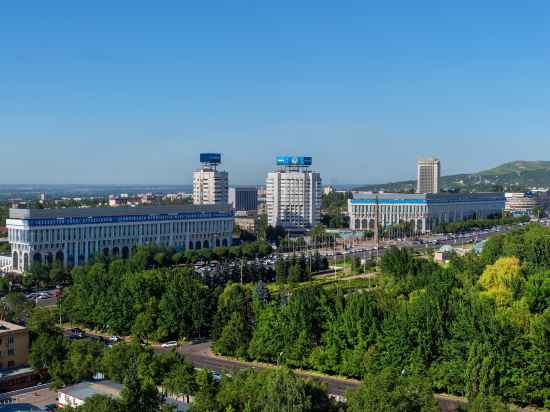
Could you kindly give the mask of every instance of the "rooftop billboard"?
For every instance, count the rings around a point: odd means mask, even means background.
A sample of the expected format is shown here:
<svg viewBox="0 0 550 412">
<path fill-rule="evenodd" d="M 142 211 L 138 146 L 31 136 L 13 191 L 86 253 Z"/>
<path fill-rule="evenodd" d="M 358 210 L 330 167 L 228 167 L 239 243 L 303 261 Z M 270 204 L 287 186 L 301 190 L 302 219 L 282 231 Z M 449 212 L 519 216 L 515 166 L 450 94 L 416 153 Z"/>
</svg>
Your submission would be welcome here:
<svg viewBox="0 0 550 412">
<path fill-rule="evenodd" d="M 279 156 L 276 158 L 276 162 L 278 166 L 311 166 L 312 164 L 312 157 L 298 156 Z"/>
<path fill-rule="evenodd" d="M 200 162 L 203 163 L 221 163 L 221 154 L 219 153 L 201 153 L 200 156 Z"/>
</svg>

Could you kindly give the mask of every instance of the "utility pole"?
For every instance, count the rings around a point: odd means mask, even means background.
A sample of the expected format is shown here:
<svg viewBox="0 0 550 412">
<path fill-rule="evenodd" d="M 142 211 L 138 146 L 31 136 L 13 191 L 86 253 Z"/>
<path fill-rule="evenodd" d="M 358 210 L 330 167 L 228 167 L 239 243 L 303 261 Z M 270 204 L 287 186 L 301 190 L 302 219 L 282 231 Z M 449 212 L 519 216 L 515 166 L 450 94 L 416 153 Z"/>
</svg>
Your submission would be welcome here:
<svg viewBox="0 0 550 412">
<path fill-rule="evenodd" d="M 379 250 L 380 245 L 379 240 L 379 199 L 378 194 L 375 199 L 375 217 L 374 234 L 374 238 L 376 246 L 376 254 L 377 262 L 378 264 Z"/>
<path fill-rule="evenodd" d="M 243 282 L 243 258 L 241 257 L 240 279 L 240 283 L 242 286 Z"/>
</svg>

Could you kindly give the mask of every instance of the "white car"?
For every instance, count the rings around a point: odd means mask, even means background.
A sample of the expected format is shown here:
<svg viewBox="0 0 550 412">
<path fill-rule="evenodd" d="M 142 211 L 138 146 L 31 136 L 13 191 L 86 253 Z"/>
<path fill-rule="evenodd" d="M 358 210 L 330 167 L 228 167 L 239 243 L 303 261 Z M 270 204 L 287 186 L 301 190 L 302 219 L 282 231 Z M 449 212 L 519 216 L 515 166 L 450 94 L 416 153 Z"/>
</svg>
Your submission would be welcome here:
<svg viewBox="0 0 550 412">
<path fill-rule="evenodd" d="M 168 341 L 170 342 L 166 342 L 161 345 L 162 348 L 173 348 L 178 346 L 177 342 L 175 341 Z"/>
</svg>

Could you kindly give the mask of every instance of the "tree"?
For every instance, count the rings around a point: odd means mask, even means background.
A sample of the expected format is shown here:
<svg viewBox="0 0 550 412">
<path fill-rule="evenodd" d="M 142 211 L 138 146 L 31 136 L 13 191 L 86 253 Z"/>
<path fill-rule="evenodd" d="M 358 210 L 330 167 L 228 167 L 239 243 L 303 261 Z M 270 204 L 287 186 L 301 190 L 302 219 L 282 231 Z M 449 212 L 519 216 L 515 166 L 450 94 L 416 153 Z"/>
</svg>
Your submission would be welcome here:
<svg viewBox="0 0 550 412">
<path fill-rule="evenodd" d="M 129 412 L 156 412 L 160 410 L 160 397 L 156 387 L 149 379 L 140 379 L 137 373 L 137 365 L 134 365 L 127 370 L 126 378 L 124 381 L 124 387 L 121 394 L 121 402 L 123 406 L 123 410 Z"/>
<path fill-rule="evenodd" d="M 301 266 L 297 263 L 290 267 L 288 278 L 288 282 L 292 284 L 300 283 L 302 281 L 303 277 L 303 272 Z"/>
<path fill-rule="evenodd" d="M 305 382 L 296 376 L 292 371 L 287 368 L 280 368 L 266 374 L 262 390 L 258 395 L 258 404 L 262 406 L 260 411 L 271 412 L 305 412 L 310 410 L 312 403 L 307 394 Z"/>
<path fill-rule="evenodd" d="M 477 397 L 468 404 L 467 409 L 468 412 L 510 412 L 511 408 L 504 403 L 499 397 L 478 395 Z"/>
<path fill-rule="evenodd" d="M 440 410 L 431 390 L 430 384 L 426 379 L 415 376 L 409 376 L 396 370 L 386 369 L 377 374 L 368 374 L 363 381 L 363 383 L 357 391 L 352 391 L 347 394 L 349 412 L 381 412 L 385 411 L 426 412 L 435 412 Z"/>
<path fill-rule="evenodd" d="M 121 403 L 117 400 L 107 396 L 99 395 L 95 395 L 86 399 L 86 402 L 81 406 L 76 409 L 79 412 L 123 412 L 124 410 L 122 407 Z"/>
<path fill-rule="evenodd" d="M 179 396 L 185 395 L 187 397 L 187 401 L 189 404 L 189 396 L 195 394 L 198 388 L 195 371 L 193 365 L 185 361 L 177 363 L 163 380 L 162 385 L 168 394 Z"/>
<path fill-rule="evenodd" d="M 276 282 L 281 285 L 286 283 L 287 281 L 288 273 L 288 266 L 286 260 L 287 259 L 282 258 L 278 259 L 275 265 Z"/>
<path fill-rule="evenodd" d="M 68 350 L 63 363 L 63 377 L 58 377 L 65 384 L 70 384 L 90 379 L 100 370 L 101 358 L 104 346 L 101 342 L 89 339 L 72 341 L 68 346 Z"/>
<path fill-rule="evenodd" d="M 139 360 L 144 357 L 144 351 L 146 350 L 136 343 L 120 343 L 104 351 L 101 361 L 101 369 L 105 376 L 114 381 L 122 383 L 127 379 L 127 371 L 132 367 L 137 367 L 139 364 Z"/>
<path fill-rule="evenodd" d="M 488 291 L 482 294 L 495 299 L 497 305 L 502 306 L 508 305 L 517 295 L 522 286 L 524 279 L 521 271 L 519 259 L 516 257 L 504 257 L 499 259 L 492 265 L 488 265 L 479 280 L 480 285 Z"/>
<path fill-rule="evenodd" d="M 223 329 L 221 334 L 216 341 L 213 347 L 214 351 L 224 355 L 243 357 L 246 357 L 249 342 L 251 338 L 251 329 L 247 322 L 239 312 L 234 312 L 228 322 Z"/>
<path fill-rule="evenodd" d="M 19 292 L 10 292 L 4 297 L 3 301 L 2 318 L 7 321 L 15 323 L 22 323 L 26 322 L 29 318 L 33 309 L 34 305 L 33 303 L 26 299 L 25 295 Z"/>
<path fill-rule="evenodd" d="M 211 411 L 213 412 L 220 411 L 220 406 L 216 398 L 218 390 L 218 384 L 207 370 L 199 370 L 197 377 L 197 384 L 198 388 L 189 412 L 198 412 Z"/>
<path fill-rule="evenodd" d="M 529 276 L 525 292 L 525 298 L 530 310 L 534 313 L 542 313 L 548 307 L 550 307 L 550 273 L 544 274 L 542 272 Z"/>
<path fill-rule="evenodd" d="M 414 258 L 411 252 L 407 248 L 400 249 L 396 247 L 392 247 L 383 254 L 381 261 L 381 268 L 382 272 L 391 276 L 397 279 L 401 279 L 414 271 Z"/>
</svg>

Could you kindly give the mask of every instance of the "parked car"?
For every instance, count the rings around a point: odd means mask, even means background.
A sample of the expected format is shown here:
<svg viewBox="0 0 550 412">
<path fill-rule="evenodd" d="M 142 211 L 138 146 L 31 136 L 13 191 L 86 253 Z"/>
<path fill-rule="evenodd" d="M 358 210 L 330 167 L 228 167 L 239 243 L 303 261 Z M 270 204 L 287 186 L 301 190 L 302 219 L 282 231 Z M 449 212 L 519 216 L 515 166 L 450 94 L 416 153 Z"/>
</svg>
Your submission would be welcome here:
<svg viewBox="0 0 550 412">
<path fill-rule="evenodd" d="M 163 349 L 164 348 L 173 348 L 178 346 L 177 342 L 175 341 L 168 341 L 170 342 L 166 342 L 161 345 Z"/>
<path fill-rule="evenodd" d="M 82 338 L 84 337 L 84 333 L 81 329 L 77 328 L 74 328 L 70 330 L 71 334 L 74 338 Z"/>
</svg>

